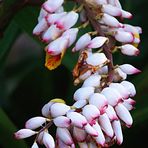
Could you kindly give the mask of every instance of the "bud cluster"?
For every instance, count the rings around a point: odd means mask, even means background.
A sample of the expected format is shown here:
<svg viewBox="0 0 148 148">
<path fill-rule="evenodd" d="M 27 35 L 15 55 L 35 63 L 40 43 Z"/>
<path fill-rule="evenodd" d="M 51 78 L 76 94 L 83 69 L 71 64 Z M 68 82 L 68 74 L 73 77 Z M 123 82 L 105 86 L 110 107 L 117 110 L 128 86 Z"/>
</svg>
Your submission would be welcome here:
<svg viewBox="0 0 148 148">
<path fill-rule="evenodd" d="M 142 31 L 140 27 L 130 25 L 121 23 L 119 20 L 125 18 L 131 18 L 132 14 L 122 9 L 122 7 L 119 0 L 73 0 L 80 7 L 69 12 L 64 11 L 64 7 L 62 6 L 65 0 L 47 0 L 42 6 L 38 19 L 38 23 L 33 30 L 33 34 L 39 37 L 44 43 L 49 44 L 45 47 L 46 57 L 46 61 L 45 66 L 50 70 L 54 69 L 60 65 L 65 52 L 76 40 L 79 29 L 83 28 L 87 25 L 90 25 L 95 29 L 91 32 L 87 32 L 79 38 L 72 49 L 72 52 L 79 52 L 78 60 L 73 70 L 74 84 L 75 85 L 82 83 L 81 87 L 74 92 L 73 98 L 75 102 L 72 106 L 66 105 L 65 101 L 61 99 L 54 99 L 44 105 L 41 111 L 43 116 L 30 118 L 26 123 L 24 128 L 15 133 L 15 137 L 18 139 L 26 138 L 31 136 L 36 135 L 32 148 L 39 148 L 38 144 L 43 145 L 47 148 L 75 148 L 77 144 L 81 148 L 88 148 L 109 147 L 115 143 L 121 145 L 123 141 L 122 128 L 122 124 L 129 128 L 132 125 L 133 121 L 130 111 L 134 109 L 135 101 L 133 98 L 136 93 L 135 86 L 130 82 L 126 80 L 128 75 L 136 74 L 140 72 L 140 70 L 129 64 L 113 65 L 112 54 L 118 50 L 125 55 L 132 56 L 136 56 L 140 53 L 137 47 L 140 41 L 139 35 Z M 56 135 L 54 139 L 48 130 L 53 123 L 56 128 Z M 82 24 L 80 27 L 71 28 L 76 24 L 79 19 Z"/>
</svg>

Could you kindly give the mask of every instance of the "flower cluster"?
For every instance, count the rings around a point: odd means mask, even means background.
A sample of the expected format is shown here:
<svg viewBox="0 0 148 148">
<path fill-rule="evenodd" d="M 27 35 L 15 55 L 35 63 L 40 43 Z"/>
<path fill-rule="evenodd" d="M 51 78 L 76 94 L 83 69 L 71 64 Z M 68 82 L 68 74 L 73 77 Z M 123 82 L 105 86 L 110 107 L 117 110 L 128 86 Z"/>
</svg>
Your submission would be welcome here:
<svg viewBox="0 0 148 148">
<path fill-rule="evenodd" d="M 33 34 L 38 36 L 42 41 L 48 44 L 45 48 L 46 54 L 46 61 L 45 65 L 50 71 L 61 64 L 61 61 L 65 52 L 76 40 L 78 32 L 81 27 L 72 28 L 77 22 L 79 17 L 78 12 L 80 13 L 80 19 L 83 27 L 89 24 L 93 27 L 94 31 L 86 33 L 79 38 L 72 49 L 72 52 L 79 52 L 78 60 L 73 70 L 74 84 L 77 85 L 82 83 L 81 87 L 74 92 L 73 98 L 75 102 L 72 106 L 66 105 L 65 101 L 59 98 L 51 100 L 42 107 L 42 116 L 32 118 L 27 121 L 24 128 L 15 133 L 15 137 L 18 139 L 26 138 L 31 136 L 36 135 L 32 148 L 38 148 L 39 144 L 44 145 L 48 148 L 74 148 L 77 144 L 81 148 L 88 148 L 109 147 L 115 143 L 121 145 L 123 141 L 122 128 L 122 124 L 129 128 L 132 126 L 133 120 L 129 111 L 134 110 L 135 100 L 132 100 L 136 93 L 135 86 L 130 82 L 126 80 L 128 75 L 136 74 L 140 72 L 140 70 L 129 64 L 113 65 L 113 58 L 112 54 L 118 50 L 125 55 L 132 56 L 136 56 L 140 53 L 137 47 L 140 41 L 139 35 L 142 31 L 140 27 L 121 23 L 119 20 L 132 17 L 132 13 L 123 10 L 119 0 L 74 0 L 80 7 L 69 12 L 65 12 L 63 6 L 64 0 L 47 0 L 42 6 L 38 19 L 38 23 L 34 29 Z M 56 135 L 54 139 L 48 130 L 53 123 L 56 128 Z"/>
</svg>

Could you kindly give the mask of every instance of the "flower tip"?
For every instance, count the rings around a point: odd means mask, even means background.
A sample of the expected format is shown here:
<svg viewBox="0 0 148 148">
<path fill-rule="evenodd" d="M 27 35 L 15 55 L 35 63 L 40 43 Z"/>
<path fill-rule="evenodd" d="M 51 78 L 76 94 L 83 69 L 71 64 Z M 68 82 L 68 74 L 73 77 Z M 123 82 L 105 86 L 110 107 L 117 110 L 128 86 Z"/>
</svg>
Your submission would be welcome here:
<svg viewBox="0 0 148 148">
<path fill-rule="evenodd" d="M 135 56 L 138 56 L 140 54 L 140 50 L 136 50 L 138 51 L 135 51 Z"/>
</svg>

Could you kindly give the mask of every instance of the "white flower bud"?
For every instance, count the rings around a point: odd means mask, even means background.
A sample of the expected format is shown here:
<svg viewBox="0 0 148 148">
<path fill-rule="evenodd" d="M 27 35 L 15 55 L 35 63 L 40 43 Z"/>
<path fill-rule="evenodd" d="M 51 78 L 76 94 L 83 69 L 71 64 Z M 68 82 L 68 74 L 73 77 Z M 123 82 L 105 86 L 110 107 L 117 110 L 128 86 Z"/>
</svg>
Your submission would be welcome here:
<svg viewBox="0 0 148 148">
<path fill-rule="evenodd" d="M 107 99 L 106 99 L 104 95 L 98 93 L 94 93 L 94 94 L 90 96 L 89 100 L 89 104 L 95 105 L 100 111 L 100 114 L 103 114 L 105 111 L 108 105 Z"/>
<path fill-rule="evenodd" d="M 140 73 L 141 71 L 133 66 L 129 64 L 122 64 L 124 65 L 120 65 L 119 68 L 125 73 L 129 75 Z"/>
<path fill-rule="evenodd" d="M 109 87 L 107 87 L 103 89 L 101 93 L 102 94 L 105 96 L 108 102 L 111 106 L 115 106 L 119 103 L 122 102 L 122 97 L 116 89 Z"/>
<path fill-rule="evenodd" d="M 70 110 L 70 107 L 68 105 L 61 103 L 54 103 L 51 107 L 51 113 L 52 117 L 56 117 L 64 115 Z"/>
<path fill-rule="evenodd" d="M 122 85 L 130 92 L 130 97 L 134 97 L 136 93 L 136 91 L 135 87 L 131 82 L 127 81 L 122 81 L 121 84 Z"/>
<path fill-rule="evenodd" d="M 87 123 L 87 121 L 85 117 L 79 113 L 75 112 L 68 112 L 67 115 L 68 118 L 71 119 L 72 124 L 71 122 L 71 124 L 79 128 L 83 128 Z"/>
<path fill-rule="evenodd" d="M 55 148 L 55 143 L 53 138 L 49 133 L 45 132 L 44 131 L 43 139 L 43 143 L 46 147 L 47 148 Z"/>
<path fill-rule="evenodd" d="M 71 123 L 71 120 L 68 118 L 64 116 L 60 116 L 53 119 L 54 124 L 58 127 L 65 128 L 69 127 Z"/>
<path fill-rule="evenodd" d="M 35 141 L 31 147 L 32 148 L 39 148 L 36 142 Z"/>
<path fill-rule="evenodd" d="M 57 134 L 58 138 L 61 138 L 59 139 L 65 143 L 65 144 L 69 146 L 73 145 L 73 141 L 70 133 L 67 128 L 62 128 L 58 127 L 56 132 L 56 136 Z"/>
<path fill-rule="evenodd" d="M 106 135 L 112 138 L 114 134 L 111 124 L 111 123 L 106 113 L 105 113 L 99 117 L 98 121 L 102 129 L 105 133 Z"/>
<path fill-rule="evenodd" d="M 56 55 L 61 54 L 61 52 L 67 48 L 68 44 L 68 39 L 63 37 L 61 37 L 57 39 L 50 43 L 46 48 L 47 52 L 51 55 L 55 56 Z"/>
<path fill-rule="evenodd" d="M 123 106 L 120 102 L 116 107 L 115 105 L 115 109 L 118 116 L 121 120 L 125 122 L 127 127 L 130 127 L 132 125 L 133 121 L 133 120 L 130 113 L 129 112 L 126 108 L 125 106 L 124 108 L 124 104 Z"/>
<path fill-rule="evenodd" d="M 84 126 L 85 131 L 91 136 L 96 137 L 100 134 L 88 123 L 86 126 Z"/>
<path fill-rule="evenodd" d="M 123 45 L 119 48 L 121 48 L 121 52 L 126 55 L 131 56 L 137 56 L 140 52 L 137 48 L 130 44 L 126 44 L 124 45 Z"/>
<path fill-rule="evenodd" d="M 95 87 L 99 87 L 100 85 L 101 76 L 96 74 L 94 74 L 92 75 L 85 80 L 82 87 L 90 87 L 88 86 Z"/>
<path fill-rule="evenodd" d="M 74 52 L 84 49 L 85 49 L 91 40 L 91 36 L 87 33 L 83 35 L 78 39 L 78 41 L 76 43 L 75 47 L 71 50 Z"/>
<path fill-rule="evenodd" d="M 132 14 L 130 12 L 123 10 L 121 10 L 122 14 L 122 17 L 125 18 L 131 19 L 132 18 Z"/>
<path fill-rule="evenodd" d="M 27 138 L 36 134 L 38 133 L 29 129 L 22 129 L 20 130 L 15 133 L 14 134 L 15 138 L 18 139 L 22 139 Z"/>
<path fill-rule="evenodd" d="M 123 141 L 123 137 L 121 125 L 119 120 L 115 120 L 112 122 L 112 126 L 117 140 L 117 144 L 121 145 Z"/>
<path fill-rule="evenodd" d="M 94 66 L 98 66 L 102 67 L 108 60 L 105 55 L 104 53 L 95 53 L 91 55 L 86 59 L 87 64 Z"/>
<path fill-rule="evenodd" d="M 30 119 L 25 123 L 25 128 L 31 129 L 35 129 L 41 126 L 42 126 L 42 123 L 43 125 L 46 121 L 46 118 L 42 117 L 34 117 Z"/>
<path fill-rule="evenodd" d="M 96 106 L 92 105 L 87 105 L 82 109 L 82 113 L 85 117 L 90 125 L 93 125 L 95 120 L 100 116 L 100 112 Z"/>
<path fill-rule="evenodd" d="M 48 15 L 48 12 L 46 11 L 42 8 L 41 7 L 40 13 L 38 17 L 38 22 L 39 22 Z"/>
<path fill-rule="evenodd" d="M 84 107 L 87 103 L 87 100 L 86 100 L 82 99 L 84 100 L 79 100 L 75 102 L 72 106 L 79 109 L 80 108 Z"/>
<path fill-rule="evenodd" d="M 53 0 L 47 0 L 42 6 L 48 13 L 52 13 L 56 11 L 64 2 L 64 0 L 57 0 L 51 1 Z"/>
<path fill-rule="evenodd" d="M 87 100 L 90 96 L 90 95 L 94 93 L 94 88 L 92 87 L 83 87 L 78 89 L 77 89 L 75 93 L 74 94 L 74 100 L 78 101 L 79 100 L 84 100 L 82 99 Z"/>
<path fill-rule="evenodd" d="M 110 5 L 112 4 L 107 4 L 102 6 L 102 10 L 103 12 L 108 14 L 112 16 L 121 16 L 122 12 L 120 11 L 122 10 L 117 7 Z"/>
<path fill-rule="evenodd" d="M 93 38 L 89 43 L 87 46 L 87 48 L 101 48 L 99 47 L 104 46 L 102 45 L 106 43 L 105 42 L 109 39 L 108 38 L 100 36 Z"/>
<path fill-rule="evenodd" d="M 71 27 L 75 25 L 78 19 L 78 14 L 76 12 L 72 11 L 71 11 L 64 16 L 55 22 L 55 23 L 59 29 L 64 30 L 70 29 Z"/>
</svg>

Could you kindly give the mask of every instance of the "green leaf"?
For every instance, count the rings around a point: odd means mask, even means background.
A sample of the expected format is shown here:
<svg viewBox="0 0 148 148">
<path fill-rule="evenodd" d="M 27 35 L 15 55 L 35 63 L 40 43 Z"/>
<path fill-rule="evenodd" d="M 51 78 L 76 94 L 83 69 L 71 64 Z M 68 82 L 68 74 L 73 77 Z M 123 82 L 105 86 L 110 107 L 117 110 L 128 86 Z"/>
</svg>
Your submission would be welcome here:
<svg viewBox="0 0 148 148">
<path fill-rule="evenodd" d="M 0 110 L 0 118 L 1 116 L 0 123 L 0 145 L 4 148 L 26 148 L 27 146 L 25 142 L 23 140 L 19 141 L 15 140 L 13 136 L 13 133 L 16 132 L 17 129 L 16 128 L 14 125 L 3 110 L 2 109 L 1 107 Z"/>
</svg>

